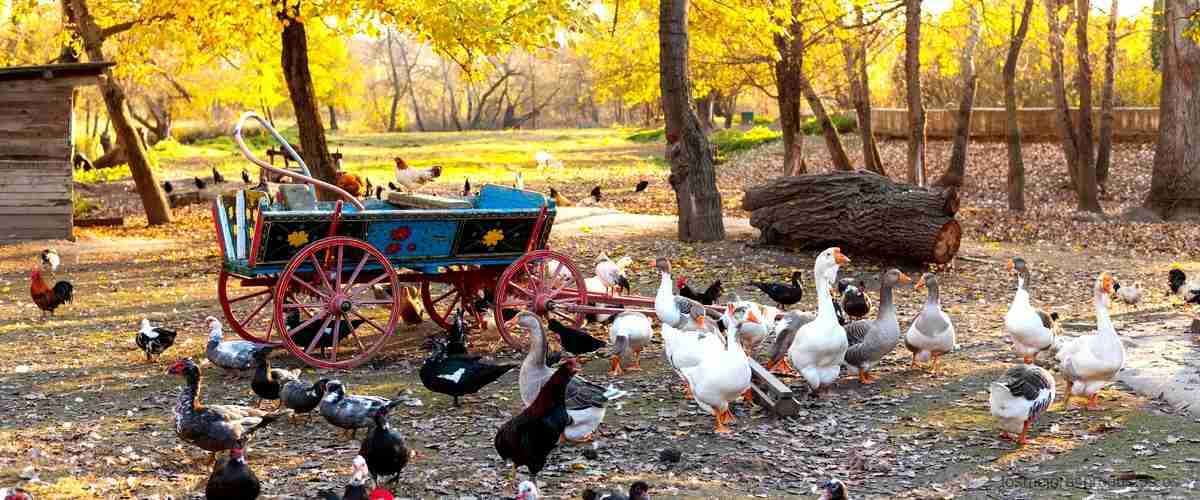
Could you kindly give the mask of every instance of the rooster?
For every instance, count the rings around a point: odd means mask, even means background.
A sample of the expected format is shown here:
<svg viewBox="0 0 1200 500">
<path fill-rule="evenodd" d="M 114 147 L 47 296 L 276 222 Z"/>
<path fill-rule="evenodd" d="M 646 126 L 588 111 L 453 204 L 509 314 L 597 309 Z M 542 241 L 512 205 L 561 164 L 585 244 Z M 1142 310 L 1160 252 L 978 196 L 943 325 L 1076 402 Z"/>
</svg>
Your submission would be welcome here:
<svg viewBox="0 0 1200 500">
<path fill-rule="evenodd" d="M 464 197 L 470 196 L 472 191 L 471 183 L 468 178 L 464 180 L 463 188 L 461 194 Z"/>
<path fill-rule="evenodd" d="M 558 207 L 568 207 L 573 205 L 572 201 L 561 194 L 555 188 L 551 187 L 550 190 L 550 196 L 555 202 Z"/>
<path fill-rule="evenodd" d="M 602 194 L 601 187 L 597 184 L 590 192 L 591 197 L 595 203 L 599 203 L 602 199 Z"/>
<path fill-rule="evenodd" d="M 31 282 L 30 291 L 33 301 L 43 312 L 43 320 L 48 312 L 52 317 L 55 309 L 72 300 L 73 296 L 73 285 L 66 281 L 58 281 L 52 288 L 44 281 L 38 268 L 34 267 L 31 272 Z"/>
<path fill-rule="evenodd" d="M 636 184 L 634 192 L 639 193 L 643 192 L 648 188 L 649 182 L 645 180 L 641 180 Z"/>
<path fill-rule="evenodd" d="M 442 170 L 441 166 L 436 165 L 428 169 L 417 169 L 411 168 L 401 157 L 394 157 L 396 168 L 396 180 L 401 186 L 410 191 L 414 191 L 421 186 L 430 182 L 434 179 L 440 177 Z"/>
<path fill-rule="evenodd" d="M 346 172 L 340 171 L 336 173 L 335 184 L 355 197 L 361 197 L 363 190 L 363 183 L 359 176 Z"/>
<path fill-rule="evenodd" d="M 578 362 L 573 358 L 567 358 L 560 366 L 540 390 L 535 400 L 523 411 L 506 422 L 499 430 L 494 439 L 494 447 L 503 460 L 513 462 L 513 483 L 517 480 L 517 467 L 524 465 L 528 467 L 532 479 L 536 480 L 536 476 L 545 466 L 549 455 L 558 444 L 566 428 L 572 423 L 572 418 L 567 414 L 566 393 L 568 384 L 579 370 Z"/>
</svg>

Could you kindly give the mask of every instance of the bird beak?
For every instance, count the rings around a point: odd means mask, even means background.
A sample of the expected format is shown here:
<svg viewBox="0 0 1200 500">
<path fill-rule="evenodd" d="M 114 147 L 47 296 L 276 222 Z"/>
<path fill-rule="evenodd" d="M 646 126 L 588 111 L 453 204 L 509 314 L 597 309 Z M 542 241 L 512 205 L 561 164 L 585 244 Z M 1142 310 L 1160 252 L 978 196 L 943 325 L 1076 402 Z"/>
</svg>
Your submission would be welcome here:
<svg viewBox="0 0 1200 500">
<path fill-rule="evenodd" d="M 753 311 L 749 311 L 747 317 L 746 322 L 758 324 L 760 322 L 759 318 L 755 315 Z"/>
<path fill-rule="evenodd" d="M 1009 259 L 1006 266 L 1008 271 L 1014 271 L 1015 267 L 1015 262 L 1011 259 Z"/>
<path fill-rule="evenodd" d="M 849 258 L 844 255 L 838 247 L 834 247 L 833 256 L 837 264 L 842 265 L 848 264 L 851 262 Z"/>
<path fill-rule="evenodd" d="M 697 320 L 698 327 L 705 328 L 705 322 L 706 316 L 702 315 Z"/>
<path fill-rule="evenodd" d="M 910 277 L 903 273 L 900 273 L 899 278 L 899 284 L 904 285 L 911 283 L 912 281 Z"/>
<path fill-rule="evenodd" d="M 1115 293 L 1114 286 L 1114 281 L 1112 277 L 1108 274 L 1104 274 L 1102 278 L 1102 285 L 1105 293 L 1111 294 Z"/>
<path fill-rule="evenodd" d="M 924 288 L 925 286 L 925 279 L 923 275 L 919 278 L 919 279 L 914 286 L 914 288 L 918 290 Z"/>
</svg>

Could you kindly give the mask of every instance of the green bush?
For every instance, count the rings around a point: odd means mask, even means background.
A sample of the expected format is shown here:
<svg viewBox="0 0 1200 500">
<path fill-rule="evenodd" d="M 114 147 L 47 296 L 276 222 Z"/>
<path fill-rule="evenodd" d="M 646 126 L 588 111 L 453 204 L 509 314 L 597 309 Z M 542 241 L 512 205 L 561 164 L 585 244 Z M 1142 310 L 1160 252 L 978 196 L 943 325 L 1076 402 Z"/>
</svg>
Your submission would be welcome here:
<svg viewBox="0 0 1200 500">
<path fill-rule="evenodd" d="M 99 210 L 101 207 L 98 201 L 81 197 L 78 193 L 74 193 L 72 201 L 73 203 L 73 213 L 75 218 L 83 218 Z"/>
<path fill-rule="evenodd" d="M 757 126 L 745 131 L 735 129 L 727 129 L 716 132 L 711 136 L 711 141 L 718 146 L 718 150 L 722 153 L 730 153 L 754 148 L 760 145 L 778 140 L 782 137 L 781 133 L 762 126 Z"/>
<path fill-rule="evenodd" d="M 753 125 L 769 126 L 775 124 L 775 119 L 773 118 L 762 116 L 755 116 L 753 120 Z"/>
<path fill-rule="evenodd" d="M 639 130 L 626 137 L 627 140 L 635 142 L 651 142 L 663 140 L 665 137 L 665 128 L 660 128 L 656 129 L 645 129 Z"/>
<path fill-rule="evenodd" d="M 857 128 L 856 118 L 850 115 L 832 115 L 831 120 L 839 134 L 843 134 L 853 132 Z M 801 131 L 806 135 L 817 135 L 821 133 L 821 127 L 816 117 L 808 119 L 802 126 Z"/>
<path fill-rule="evenodd" d="M 102 169 L 94 169 L 89 171 L 75 170 L 73 176 L 75 181 L 86 184 L 103 183 L 125 179 L 131 177 L 130 169 L 128 165 L 120 165 L 120 166 Z"/>
</svg>

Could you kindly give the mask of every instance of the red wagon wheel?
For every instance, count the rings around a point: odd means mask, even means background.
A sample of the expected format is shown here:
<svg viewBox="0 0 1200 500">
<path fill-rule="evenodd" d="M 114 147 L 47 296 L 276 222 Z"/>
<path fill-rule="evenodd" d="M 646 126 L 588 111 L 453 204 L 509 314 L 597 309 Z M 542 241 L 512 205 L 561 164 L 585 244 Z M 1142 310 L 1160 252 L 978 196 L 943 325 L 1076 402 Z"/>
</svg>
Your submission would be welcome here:
<svg viewBox="0 0 1200 500">
<path fill-rule="evenodd" d="M 527 334 L 515 332 L 506 327 L 503 313 L 504 309 L 527 310 L 547 319 L 553 318 L 579 328 L 584 320 L 584 313 L 568 311 L 571 305 L 587 305 L 588 297 L 583 278 L 568 257 L 550 250 L 539 250 L 527 254 L 510 265 L 498 280 L 496 296 L 495 318 L 499 332 L 506 342 L 515 349 L 528 350 Z"/>
<path fill-rule="evenodd" d="M 445 330 L 449 330 L 454 312 L 461 306 L 467 313 L 464 318 L 469 329 L 476 329 L 483 320 L 475 306 L 475 301 L 483 297 L 483 290 L 495 288 L 497 273 L 495 269 L 477 266 L 473 269 L 461 269 L 451 270 L 444 281 L 427 281 L 421 283 L 421 297 L 426 312 L 433 321 Z"/>
<path fill-rule="evenodd" d="M 384 255 L 366 242 L 352 238 L 335 236 L 316 241 L 300 250 L 282 273 L 276 286 L 274 315 L 276 326 L 283 334 L 283 344 L 297 357 L 313 367 L 349 369 L 368 361 L 387 341 L 399 323 L 400 302 L 396 294 L 376 299 L 374 285 L 390 285 L 391 291 L 400 289 L 396 272 Z"/>
<path fill-rule="evenodd" d="M 240 337 L 253 342 L 279 345 L 282 341 L 273 319 L 274 309 L 274 278 L 260 278 L 243 280 L 222 269 L 218 279 L 218 299 L 227 322 Z"/>
</svg>

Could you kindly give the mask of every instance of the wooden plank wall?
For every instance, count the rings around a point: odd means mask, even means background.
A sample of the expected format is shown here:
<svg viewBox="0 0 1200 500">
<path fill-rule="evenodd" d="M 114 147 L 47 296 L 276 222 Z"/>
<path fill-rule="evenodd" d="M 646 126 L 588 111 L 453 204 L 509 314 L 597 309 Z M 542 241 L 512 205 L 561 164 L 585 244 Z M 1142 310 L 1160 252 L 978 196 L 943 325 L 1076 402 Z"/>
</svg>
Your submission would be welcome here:
<svg viewBox="0 0 1200 500">
<path fill-rule="evenodd" d="M 73 183 L 71 157 L 74 152 L 71 139 L 72 125 L 73 88 L 81 82 L 76 79 L 47 80 L 9 81 L 0 86 L 0 240 L 49 239 L 72 239 Z"/>
</svg>

